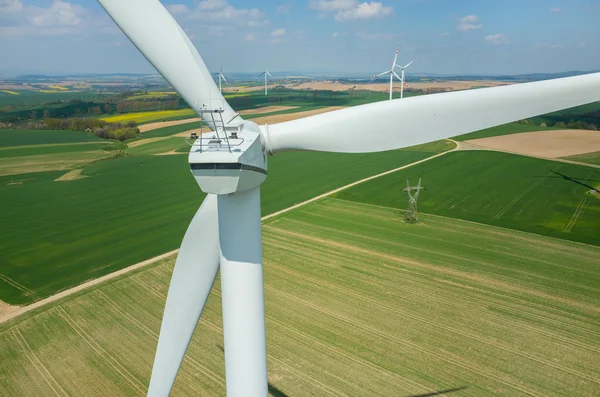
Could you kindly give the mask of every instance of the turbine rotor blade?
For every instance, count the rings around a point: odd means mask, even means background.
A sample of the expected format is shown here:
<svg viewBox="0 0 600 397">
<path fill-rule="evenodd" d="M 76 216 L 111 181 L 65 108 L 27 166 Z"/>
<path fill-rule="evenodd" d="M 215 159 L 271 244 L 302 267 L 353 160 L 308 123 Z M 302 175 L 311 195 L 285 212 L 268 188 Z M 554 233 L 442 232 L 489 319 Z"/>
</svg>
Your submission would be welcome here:
<svg viewBox="0 0 600 397">
<path fill-rule="evenodd" d="M 455 136 L 600 100 L 600 73 L 545 81 L 412 97 L 357 106 L 287 122 L 261 127 L 268 136 L 270 152 L 297 150 L 340 152 L 374 152 L 402 148 Z"/>
<path fill-rule="evenodd" d="M 394 58 L 395 59 L 391 62 L 392 66 L 392 70 L 393 69 L 393 65 L 397 64 L 396 63 L 399 51 L 399 47 L 397 47 Z"/>
<path fill-rule="evenodd" d="M 374 78 L 386 75 L 391 73 L 392 72 L 391 70 L 389 71 L 383 72 L 372 77 Z"/>
<path fill-rule="evenodd" d="M 223 119 L 227 122 L 234 119 L 237 115 L 224 99 L 200 56 L 188 37 L 171 15 L 158 0 L 98 0 L 101 5 L 118 26 L 138 49 L 155 68 L 173 87 L 189 105 L 193 109 L 198 112 L 198 108 L 205 106 L 211 109 L 224 108 Z"/>
<path fill-rule="evenodd" d="M 400 81 L 404 81 L 403 80 L 395 71 L 392 71 L 393 75 Z"/>
<path fill-rule="evenodd" d="M 208 194 L 191 222 L 183 239 L 174 269 L 167 297 L 148 393 L 149 397 L 168 397 L 190 341 L 215 280 L 219 267 L 220 252 L 219 247 L 217 209 L 217 196 Z"/>
<path fill-rule="evenodd" d="M 401 68 L 404 69 L 405 69 L 412 65 L 417 59 L 418 58 L 414 58 L 413 60 Z"/>
</svg>

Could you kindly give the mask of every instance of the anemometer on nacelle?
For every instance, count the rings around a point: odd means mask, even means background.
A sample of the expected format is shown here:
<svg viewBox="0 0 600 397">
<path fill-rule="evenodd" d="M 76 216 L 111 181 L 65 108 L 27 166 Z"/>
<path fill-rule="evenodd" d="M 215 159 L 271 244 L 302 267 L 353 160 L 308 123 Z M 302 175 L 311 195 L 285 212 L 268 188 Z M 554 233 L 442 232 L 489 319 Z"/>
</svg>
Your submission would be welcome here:
<svg viewBox="0 0 600 397">
<path fill-rule="evenodd" d="M 251 189 L 260 185 L 265 179 L 267 175 L 266 149 L 260 129 L 255 123 L 235 118 L 227 123 L 223 119 L 223 108 L 211 109 L 203 107 L 197 111 L 201 117 L 200 135 L 192 133 L 189 139 L 194 141 L 191 145 L 189 160 L 192 173 L 203 191 L 207 193 L 218 194 L 227 194 Z M 211 131 L 202 135 L 202 124 L 207 124 Z"/>
</svg>

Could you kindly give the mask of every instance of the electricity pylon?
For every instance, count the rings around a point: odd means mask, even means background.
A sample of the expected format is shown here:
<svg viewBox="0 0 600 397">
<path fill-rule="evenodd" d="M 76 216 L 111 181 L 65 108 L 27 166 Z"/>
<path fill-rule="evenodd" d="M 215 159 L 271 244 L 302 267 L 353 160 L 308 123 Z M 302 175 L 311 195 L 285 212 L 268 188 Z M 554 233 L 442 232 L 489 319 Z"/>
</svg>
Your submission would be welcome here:
<svg viewBox="0 0 600 397">
<path fill-rule="evenodd" d="M 409 206 L 405 216 L 405 220 L 409 223 L 414 223 L 418 222 L 417 209 L 417 202 L 420 191 L 425 188 L 421 186 L 421 179 L 419 179 L 418 185 L 411 187 L 407 178 L 407 187 L 403 190 L 407 192 L 409 200 Z M 414 194 L 412 193 L 414 190 Z"/>
</svg>

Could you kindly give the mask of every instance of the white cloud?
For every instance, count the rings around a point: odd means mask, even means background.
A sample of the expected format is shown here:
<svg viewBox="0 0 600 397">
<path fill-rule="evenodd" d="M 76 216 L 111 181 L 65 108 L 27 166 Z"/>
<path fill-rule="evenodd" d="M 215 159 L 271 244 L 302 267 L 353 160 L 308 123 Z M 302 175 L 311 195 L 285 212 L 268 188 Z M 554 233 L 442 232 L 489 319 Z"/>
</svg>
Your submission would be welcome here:
<svg viewBox="0 0 600 397">
<path fill-rule="evenodd" d="M 20 0 L 0 0 L 0 14 L 10 14 L 10 26 L 0 26 L 0 36 L 12 37 L 17 36 L 50 36 L 82 34 L 93 31 L 98 32 L 103 32 L 103 22 L 92 14 L 82 6 L 59 0 L 55 0 L 49 5 L 45 7 L 30 5 L 24 5 Z M 106 17 L 104 23 L 109 22 Z"/>
<path fill-rule="evenodd" d="M 203 0 L 199 2 L 191 16 L 194 19 L 200 19 L 213 22 L 216 21 L 224 21 L 247 25 L 250 26 L 253 24 L 259 24 L 265 20 L 263 12 L 256 8 L 248 9 L 239 9 L 232 6 L 225 0 Z"/>
<path fill-rule="evenodd" d="M 319 17 L 323 17 L 331 13 L 335 13 L 335 20 L 341 22 L 385 17 L 394 14 L 393 7 L 385 6 L 380 2 L 373 1 L 360 3 L 358 0 L 312 0 L 308 3 L 310 8 L 319 12 Z"/>
<path fill-rule="evenodd" d="M 280 28 L 273 30 L 270 34 L 270 36 L 273 38 L 278 38 L 282 37 L 286 35 L 286 29 L 282 28 Z"/>
<path fill-rule="evenodd" d="M 249 41 L 247 42 L 254 41 L 256 37 L 256 35 L 255 34 L 247 34 L 245 37 L 245 41 Z"/>
<path fill-rule="evenodd" d="M 477 23 L 478 21 L 479 23 L 479 17 L 475 15 L 468 15 L 466 16 L 458 19 L 459 25 L 458 23 L 457 30 L 462 31 L 467 31 L 475 29 L 479 29 L 483 27 L 483 24 Z"/>
<path fill-rule="evenodd" d="M 171 4 L 170 5 L 166 5 L 166 7 L 172 15 L 184 15 L 189 14 L 190 11 L 186 4 Z"/>
<path fill-rule="evenodd" d="M 368 19 L 385 17 L 390 15 L 394 12 L 392 7 L 384 6 L 379 2 L 372 2 L 368 3 L 361 3 L 355 8 L 343 11 L 338 12 L 335 17 L 335 21 L 346 21 L 364 19 Z"/>
<path fill-rule="evenodd" d="M 497 45 L 508 44 L 509 42 L 505 37 L 503 34 L 492 34 L 494 35 L 489 35 L 485 37 L 485 41 L 492 43 Z"/>
<path fill-rule="evenodd" d="M 332 35 L 332 37 L 336 38 L 339 37 L 340 34 L 338 32 L 334 32 Z"/>
<path fill-rule="evenodd" d="M 278 6 L 277 9 L 277 13 L 280 14 L 289 14 L 291 11 L 293 7 L 293 3 L 289 2 L 290 3 L 285 3 Z"/>
<path fill-rule="evenodd" d="M 202 0 L 198 2 L 197 8 L 201 10 L 220 10 L 227 7 L 228 5 L 227 1 L 225 0 Z"/>
<path fill-rule="evenodd" d="M 549 11 L 551 13 L 559 13 L 561 12 L 561 8 L 557 7 L 552 7 L 554 8 L 550 8 Z"/>
<path fill-rule="evenodd" d="M 309 2 L 309 6 L 311 9 L 326 13 L 331 12 L 335 12 L 352 9 L 357 6 L 358 0 L 312 0 Z"/>
<path fill-rule="evenodd" d="M 32 7 L 29 19 L 34 26 L 78 26 L 82 21 L 81 17 L 87 12 L 83 7 L 58 0 L 55 0 L 50 7 L 46 8 L 38 7 Z"/>
<path fill-rule="evenodd" d="M 19 0 L 0 0 L 0 14 L 5 14 L 18 12 L 22 10 L 23 9 L 23 5 L 21 1 Z"/>
<path fill-rule="evenodd" d="M 449 33 L 447 32 L 442 33 L 440 36 L 445 37 L 449 36 Z"/>
</svg>

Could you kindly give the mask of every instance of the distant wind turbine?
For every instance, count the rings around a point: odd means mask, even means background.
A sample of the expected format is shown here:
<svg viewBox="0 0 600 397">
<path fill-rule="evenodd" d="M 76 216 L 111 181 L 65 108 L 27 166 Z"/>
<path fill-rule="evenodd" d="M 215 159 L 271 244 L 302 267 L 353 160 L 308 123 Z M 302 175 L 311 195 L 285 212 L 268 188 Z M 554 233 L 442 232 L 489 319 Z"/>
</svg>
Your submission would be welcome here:
<svg viewBox="0 0 600 397">
<path fill-rule="evenodd" d="M 223 66 L 222 64 L 219 73 L 218 71 L 219 85 L 219 91 L 222 92 L 222 88 L 221 83 L 223 80 L 226 84 L 227 82 L 227 81 L 225 77 L 222 72 L 223 70 Z"/>
<path fill-rule="evenodd" d="M 403 94 L 405 82 L 405 69 L 412 65 L 417 59 L 418 58 L 414 58 L 414 59 L 404 66 L 401 66 L 394 63 L 395 67 L 399 67 L 401 70 L 401 98 L 403 98 Z"/>
<path fill-rule="evenodd" d="M 263 76 L 264 75 L 265 94 L 266 95 L 268 95 L 267 82 L 268 78 L 266 77 L 268 76 L 272 78 L 275 78 L 266 70 L 260 74 L 259 75 L 259 76 Z"/>
<path fill-rule="evenodd" d="M 399 47 L 397 47 L 394 59 L 391 64 L 392 64 L 392 68 L 389 70 L 381 73 L 372 77 L 372 79 L 389 74 L 390 78 L 390 89 L 389 87 L 390 98 L 388 99 L 392 100 L 393 90 L 393 78 L 396 77 L 401 83 L 401 98 L 403 98 L 404 81 L 405 73 L 405 69 L 409 67 L 416 59 L 414 59 L 408 64 L 404 66 L 400 66 L 396 63 L 399 51 Z M 399 76 L 395 71 L 396 66 L 397 67 L 401 68 L 402 72 L 402 76 Z"/>
</svg>

